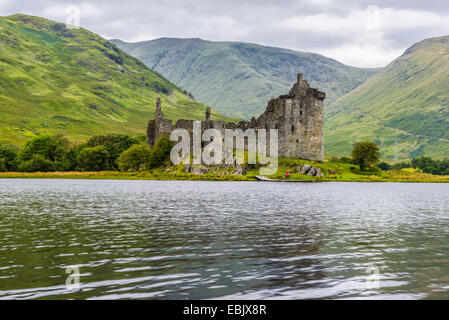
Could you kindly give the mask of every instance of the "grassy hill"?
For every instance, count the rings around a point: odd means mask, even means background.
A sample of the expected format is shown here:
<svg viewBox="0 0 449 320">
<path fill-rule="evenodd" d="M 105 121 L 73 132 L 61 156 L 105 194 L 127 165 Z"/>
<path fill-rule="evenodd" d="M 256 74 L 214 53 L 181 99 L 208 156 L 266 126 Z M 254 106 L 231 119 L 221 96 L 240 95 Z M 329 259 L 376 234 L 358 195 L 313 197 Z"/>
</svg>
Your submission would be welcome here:
<svg viewBox="0 0 449 320">
<path fill-rule="evenodd" d="M 204 119 L 205 105 L 195 101 L 182 89 L 171 83 L 159 74 L 149 69 L 140 61 L 125 53 L 106 40 L 84 29 L 70 30 L 63 24 L 36 17 L 21 15 L 0 17 L 0 142 L 19 144 L 40 133 L 62 133 L 72 140 L 84 140 L 95 134 L 110 132 L 115 133 L 144 134 L 148 120 L 154 115 L 156 97 L 161 96 L 165 116 L 172 119 L 185 118 Z M 213 118 L 230 120 L 214 112 Z"/>
<path fill-rule="evenodd" d="M 426 155 L 438 158 L 443 158 L 449 156 L 449 37 L 439 37 L 425 40 L 416 44 L 407 50 L 404 54 L 358 88 L 337 100 L 327 108 L 326 117 L 326 152 L 330 154 L 349 154 L 353 142 L 363 140 L 376 141 L 381 147 L 385 159 L 390 160 L 394 159 L 397 152 L 399 158 L 412 158 L 422 155 Z"/>
<path fill-rule="evenodd" d="M 134 43 L 128 43 L 118 40 L 110 40 L 128 53 L 143 61 L 148 67 L 159 72 L 176 84 L 190 91 L 198 100 L 211 106 L 222 114 L 249 119 L 253 116 L 257 116 L 263 112 L 269 99 L 288 92 L 295 81 L 298 73 L 303 73 L 311 85 L 327 93 L 327 104 L 361 84 L 378 71 L 378 69 L 365 69 L 346 66 L 336 61 L 317 54 L 298 52 L 284 49 L 237 42 L 214 42 L 197 39 L 184 39 L 162 38 L 156 40 Z"/>
</svg>

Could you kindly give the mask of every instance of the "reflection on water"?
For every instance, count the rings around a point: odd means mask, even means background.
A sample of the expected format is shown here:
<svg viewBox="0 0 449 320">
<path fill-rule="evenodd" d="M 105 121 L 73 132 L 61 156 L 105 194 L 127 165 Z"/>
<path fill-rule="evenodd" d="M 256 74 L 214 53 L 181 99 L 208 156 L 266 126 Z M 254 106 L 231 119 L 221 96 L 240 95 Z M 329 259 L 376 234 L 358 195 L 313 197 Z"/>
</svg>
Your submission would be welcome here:
<svg viewBox="0 0 449 320">
<path fill-rule="evenodd" d="M 0 299 L 140 299 L 254 299 L 353 298 L 449 298 L 449 186 L 444 184 L 373 184 L 351 183 L 294 184 L 246 182 L 200 182 L 57 180 L 0 180 Z M 81 290 L 71 292 L 65 287 L 68 266 L 79 266 L 81 275 Z M 369 265 L 379 268 L 378 288 L 367 286 Z"/>
</svg>

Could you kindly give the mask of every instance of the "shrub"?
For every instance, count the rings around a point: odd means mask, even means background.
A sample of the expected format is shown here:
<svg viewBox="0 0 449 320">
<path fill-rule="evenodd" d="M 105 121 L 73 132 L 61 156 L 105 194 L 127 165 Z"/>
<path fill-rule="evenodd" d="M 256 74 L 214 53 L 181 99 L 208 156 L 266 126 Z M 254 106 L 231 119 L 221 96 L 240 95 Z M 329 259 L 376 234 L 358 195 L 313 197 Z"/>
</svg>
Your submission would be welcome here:
<svg viewBox="0 0 449 320">
<path fill-rule="evenodd" d="M 352 159 L 348 157 L 336 157 L 334 156 L 330 158 L 330 162 L 343 163 L 351 164 L 352 163 Z"/>
<path fill-rule="evenodd" d="M 434 168 L 432 167 L 424 167 L 426 168 L 422 169 L 424 173 L 426 173 L 431 174 Z"/>
<path fill-rule="evenodd" d="M 393 169 L 397 170 L 401 170 L 407 168 L 411 168 L 411 164 L 407 162 L 399 162 L 401 163 L 397 163 L 393 165 Z"/>
<path fill-rule="evenodd" d="M 387 171 L 392 169 L 393 167 L 389 164 L 385 162 L 380 162 L 382 163 L 377 164 L 377 167 L 384 171 Z"/>
<path fill-rule="evenodd" d="M 442 171 L 438 168 L 434 168 L 431 170 L 431 174 L 434 175 L 441 175 L 442 173 Z"/>
<path fill-rule="evenodd" d="M 363 170 L 356 166 L 350 166 L 350 171 L 355 174 L 364 175 L 373 175 L 380 176 L 382 171 L 381 169 L 375 166 L 373 167 L 366 168 Z"/>
<path fill-rule="evenodd" d="M 146 144 L 140 144 L 131 146 L 128 150 L 124 151 L 119 157 L 117 161 L 118 166 L 121 171 L 136 171 L 143 168 L 148 168 L 151 154 L 151 148 Z"/>
<path fill-rule="evenodd" d="M 53 171 L 55 170 L 54 163 L 46 158 L 40 154 L 34 154 L 31 159 L 20 163 L 19 168 L 18 166 L 18 171 L 25 172 L 48 172 Z"/>
<path fill-rule="evenodd" d="M 345 163 L 349 164 L 352 163 L 352 159 L 348 157 L 341 157 L 339 160 L 340 163 Z"/>
<path fill-rule="evenodd" d="M 358 164 L 361 170 L 375 166 L 375 164 L 379 162 L 380 158 L 380 154 L 378 145 L 372 142 L 357 142 L 354 146 L 352 152 L 352 158 L 353 164 Z"/>
<path fill-rule="evenodd" d="M 105 171 L 110 169 L 109 161 L 110 155 L 105 146 L 97 146 L 95 147 L 87 147 L 82 150 L 79 154 L 77 158 L 78 168 L 83 171 Z"/>
<path fill-rule="evenodd" d="M 170 87 L 164 83 L 162 83 L 158 81 L 154 81 L 148 86 L 158 93 L 167 94 L 171 94 L 172 91 Z"/>
<path fill-rule="evenodd" d="M 149 165 L 150 170 L 151 169 L 162 166 L 169 156 L 173 145 L 168 136 L 162 135 L 156 142 L 151 153 Z"/>
</svg>

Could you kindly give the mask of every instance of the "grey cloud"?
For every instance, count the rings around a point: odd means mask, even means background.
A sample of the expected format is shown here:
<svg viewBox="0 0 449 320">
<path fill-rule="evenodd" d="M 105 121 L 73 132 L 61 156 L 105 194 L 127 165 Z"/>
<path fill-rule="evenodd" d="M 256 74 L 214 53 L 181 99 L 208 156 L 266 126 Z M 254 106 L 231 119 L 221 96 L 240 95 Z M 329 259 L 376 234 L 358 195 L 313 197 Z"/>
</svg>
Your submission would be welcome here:
<svg viewBox="0 0 449 320">
<path fill-rule="evenodd" d="M 363 34 L 358 30 L 348 30 L 332 23 L 333 19 L 342 23 L 355 12 L 363 11 L 370 5 L 397 10 L 412 10 L 424 12 L 432 12 L 439 15 L 449 14 L 449 1 L 435 1 L 399 0 L 395 1 L 357 0 L 276 0 L 247 1 L 243 0 L 164 0 L 152 1 L 132 0 L 122 1 L 114 0 L 110 1 L 102 0 L 91 1 L 73 0 L 26 0 L 18 2 L 11 0 L 0 0 L 0 14 L 5 15 L 19 13 L 31 14 L 63 22 L 67 15 L 65 11 L 66 6 L 74 4 L 81 8 L 81 26 L 105 37 L 118 38 L 129 41 L 146 40 L 161 37 L 198 37 L 209 40 L 222 41 L 246 41 L 304 51 L 333 52 L 334 49 L 358 46 L 363 49 Z M 449 26 L 438 28 L 429 24 L 402 30 L 383 28 L 379 43 L 379 54 L 384 51 L 389 52 L 390 56 L 385 55 L 385 60 L 378 56 L 372 59 L 387 64 L 393 50 L 403 51 L 414 43 L 428 37 L 449 34 Z M 326 15 L 330 17 L 329 25 L 317 30 L 310 28 L 301 29 L 287 28 L 282 24 L 288 19 L 313 19 L 318 15 Z M 339 57 L 342 62 L 355 65 L 366 62 L 354 60 L 349 52 L 346 59 L 341 50 Z M 320 23 L 327 24 L 326 19 L 321 18 Z M 360 28 L 355 25 L 354 29 Z"/>
</svg>

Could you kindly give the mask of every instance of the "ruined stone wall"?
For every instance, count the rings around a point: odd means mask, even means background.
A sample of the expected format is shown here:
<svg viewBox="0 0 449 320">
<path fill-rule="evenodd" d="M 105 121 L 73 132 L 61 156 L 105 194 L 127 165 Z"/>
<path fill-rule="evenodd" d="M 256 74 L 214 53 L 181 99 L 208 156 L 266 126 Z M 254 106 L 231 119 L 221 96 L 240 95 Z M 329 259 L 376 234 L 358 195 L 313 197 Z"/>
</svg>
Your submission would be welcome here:
<svg viewBox="0 0 449 320">
<path fill-rule="evenodd" d="M 287 158 L 297 158 L 315 161 L 324 161 L 324 110 L 323 101 L 325 97 L 325 93 L 310 87 L 307 81 L 302 78 L 302 74 L 298 74 L 298 79 L 288 94 L 270 100 L 264 113 L 257 118 L 252 118 L 250 122 L 229 123 L 210 119 L 210 107 L 206 111 L 206 120 L 201 123 L 202 131 L 209 129 L 217 129 L 224 135 L 226 129 L 266 129 L 268 134 L 270 129 L 278 129 L 279 145 L 279 156 Z M 156 104 L 156 117 L 148 123 L 147 140 L 148 144 L 154 144 L 159 136 L 165 134 L 170 135 L 171 131 L 178 128 L 188 129 L 191 133 L 193 129 L 193 120 L 179 119 L 173 126 L 172 121 L 163 118 L 159 97 Z"/>
<path fill-rule="evenodd" d="M 173 129 L 172 121 L 168 119 L 164 119 L 161 106 L 161 99 L 157 97 L 156 105 L 155 118 L 154 120 L 150 120 L 148 125 L 147 132 L 147 144 L 153 145 L 161 135 L 166 135 L 170 136 Z"/>
</svg>

